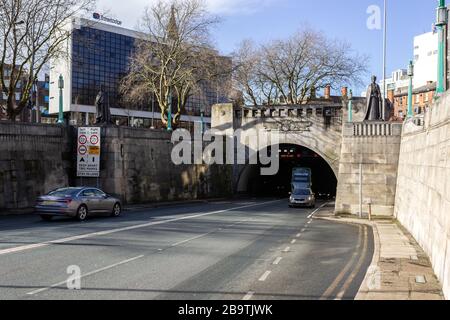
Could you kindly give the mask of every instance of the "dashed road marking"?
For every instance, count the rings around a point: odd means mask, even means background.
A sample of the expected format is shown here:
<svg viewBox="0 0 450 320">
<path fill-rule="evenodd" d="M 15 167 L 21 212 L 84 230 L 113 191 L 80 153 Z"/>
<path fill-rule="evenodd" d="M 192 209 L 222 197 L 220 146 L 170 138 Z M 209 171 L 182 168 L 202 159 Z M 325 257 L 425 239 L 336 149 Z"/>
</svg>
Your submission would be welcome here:
<svg viewBox="0 0 450 320">
<path fill-rule="evenodd" d="M 300 233 L 296 235 L 296 238 L 300 238 L 301 237 L 301 233 Z"/>
<path fill-rule="evenodd" d="M 283 251 L 285 253 L 291 252 L 290 251 L 291 248 L 290 247 L 286 247 Z"/>
<path fill-rule="evenodd" d="M 262 282 L 266 281 L 269 276 L 271 273 L 271 271 L 266 271 L 259 279 L 260 282 Z"/>
<path fill-rule="evenodd" d="M 278 257 L 273 263 L 273 265 L 279 265 L 279 264 L 283 258 L 282 257 Z"/>
<path fill-rule="evenodd" d="M 291 244 L 295 244 L 297 241 L 298 240 L 294 239 L 291 241 Z"/>
</svg>

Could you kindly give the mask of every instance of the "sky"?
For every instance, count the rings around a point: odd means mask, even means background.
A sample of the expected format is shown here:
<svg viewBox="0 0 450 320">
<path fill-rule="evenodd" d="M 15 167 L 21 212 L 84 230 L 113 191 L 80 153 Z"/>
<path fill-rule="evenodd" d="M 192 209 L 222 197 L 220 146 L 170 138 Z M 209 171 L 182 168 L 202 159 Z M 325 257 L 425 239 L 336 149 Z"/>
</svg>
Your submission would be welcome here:
<svg viewBox="0 0 450 320">
<path fill-rule="evenodd" d="M 220 16 L 222 21 L 213 31 L 214 42 L 222 54 L 230 54 L 243 39 L 252 39 L 257 42 L 264 42 L 277 38 L 283 38 L 287 37 L 305 25 L 324 32 L 330 38 L 348 41 L 356 52 L 369 56 L 369 73 L 366 78 L 369 85 L 371 73 L 382 79 L 383 31 L 378 29 L 370 30 L 367 26 L 367 22 L 373 11 L 369 14 L 368 9 L 378 5 L 382 12 L 383 0 L 323 0 L 319 1 L 309 0 L 204 0 L 212 14 Z M 413 57 L 413 36 L 431 31 L 435 19 L 437 0 L 387 0 L 388 18 L 387 72 L 388 78 L 392 71 L 407 67 L 408 63 Z M 123 27 L 134 29 L 142 14 L 144 8 L 156 0 L 98 0 L 97 8 L 102 13 L 108 11 L 108 15 L 123 21 Z"/>
</svg>

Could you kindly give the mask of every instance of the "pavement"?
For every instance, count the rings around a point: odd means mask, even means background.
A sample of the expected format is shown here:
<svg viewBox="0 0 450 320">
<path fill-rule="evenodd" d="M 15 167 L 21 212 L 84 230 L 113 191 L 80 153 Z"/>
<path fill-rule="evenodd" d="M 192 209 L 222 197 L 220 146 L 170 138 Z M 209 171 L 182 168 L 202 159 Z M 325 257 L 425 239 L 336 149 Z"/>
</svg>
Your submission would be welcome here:
<svg viewBox="0 0 450 320">
<path fill-rule="evenodd" d="M 433 270 L 429 258 L 408 231 L 402 227 L 400 223 L 391 217 L 375 217 L 372 221 L 364 220 L 348 216 L 335 216 L 332 203 L 328 208 L 324 208 L 316 217 L 318 219 L 356 225 L 367 225 L 373 227 L 375 245 L 374 256 L 362 285 L 355 299 L 360 300 L 445 300 L 442 291 L 442 287 Z"/>
<path fill-rule="evenodd" d="M 372 228 L 366 225 L 346 224 L 316 219 L 312 216 L 321 210 L 288 208 L 287 200 L 267 199 L 251 200 L 222 201 L 155 208 L 140 207 L 127 211 L 120 218 L 96 217 L 82 223 L 68 219 L 57 219 L 47 223 L 34 216 L 18 216 L 0 217 L 0 300 L 113 300 L 117 299 L 156 300 L 297 300 L 354 300 L 358 293 L 374 254 Z"/>
</svg>

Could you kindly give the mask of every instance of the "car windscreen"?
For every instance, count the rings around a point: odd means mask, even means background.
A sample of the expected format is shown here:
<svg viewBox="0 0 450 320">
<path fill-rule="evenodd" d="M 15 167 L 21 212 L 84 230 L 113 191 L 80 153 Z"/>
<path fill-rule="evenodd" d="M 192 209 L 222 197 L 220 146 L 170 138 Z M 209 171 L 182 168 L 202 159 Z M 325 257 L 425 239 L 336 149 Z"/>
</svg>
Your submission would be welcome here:
<svg viewBox="0 0 450 320">
<path fill-rule="evenodd" d="M 297 196 L 301 196 L 302 195 L 306 196 L 311 195 L 311 194 L 310 190 L 302 189 L 298 190 L 295 190 L 293 194 Z"/>
<path fill-rule="evenodd" d="M 60 197 L 67 197 L 74 196 L 79 192 L 82 190 L 78 188 L 66 188 L 64 189 L 60 189 L 53 191 L 48 194 L 49 196 Z"/>
</svg>

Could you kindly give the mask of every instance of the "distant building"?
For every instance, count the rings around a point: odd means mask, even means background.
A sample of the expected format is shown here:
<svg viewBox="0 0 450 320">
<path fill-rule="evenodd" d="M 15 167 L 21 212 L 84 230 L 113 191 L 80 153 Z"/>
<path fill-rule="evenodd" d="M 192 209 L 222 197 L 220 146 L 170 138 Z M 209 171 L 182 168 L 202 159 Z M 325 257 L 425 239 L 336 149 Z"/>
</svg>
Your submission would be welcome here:
<svg viewBox="0 0 450 320">
<path fill-rule="evenodd" d="M 436 91 L 436 82 L 430 82 L 424 86 L 417 88 L 413 89 L 413 111 L 414 115 L 422 114 L 426 112 L 433 101 L 434 96 Z M 389 94 L 393 95 L 394 103 L 394 115 L 397 120 L 403 120 L 407 117 L 408 101 L 408 87 L 404 87 L 399 89 L 394 93 L 393 91 Z"/>
<path fill-rule="evenodd" d="M 385 80 L 381 80 L 379 83 L 382 94 L 383 96 L 384 94 L 385 83 L 386 81 L 386 88 L 388 93 L 391 91 L 395 91 L 401 88 L 409 86 L 409 78 L 407 75 L 407 70 L 401 69 L 394 71 L 391 76 L 392 77 Z"/>
<path fill-rule="evenodd" d="M 119 91 L 119 85 L 122 78 L 127 74 L 129 60 L 135 49 L 135 40 L 146 38 L 146 35 L 135 31 L 123 28 L 116 25 L 103 23 L 80 18 L 72 19 L 69 27 L 72 35 L 67 44 L 69 59 L 63 59 L 56 61 L 51 61 L 50 88 L 51 93 L 49 111 L 51 115 L 59 112 L 59 94 L 58 81 L 59 75 L 64 75 L 63 108 L 66 118 L 73 124 L 92 124 L 95 120 L 95 98 L 102 84 L 108 93 L 112 116 L 114 123 L 135 126 L 150 127 L 153 121 L 155 128 L 162 127 L 160 111 L 156 101 L 149 101 L 144 105 L 131 105 L 124 103 Z M 202 94 L 191 97 L 187 104 L 185 112 L 181 117 L 182 127 L 191 127 L 192 123 L 201 121 L 201 113 L 204 112 L 204 123 L 210 123 L 211 105 L 218 103 L 229 102 L 227 94 L 217 89 L 220 85 L 213 83 L 203 83 L 203 90 Z M 224 57 L 217 58 L 228 59 L 230 58 Z"/>
<path fill-rule="evenodd" d="M 415 37 L 414 40 L 414 72 L 413 85 L 414 89 L 420 88 L 427 85 L 431 82 L 437 82 L 438 54 L 438 33 L 429 32 Z"/>
</svg>

